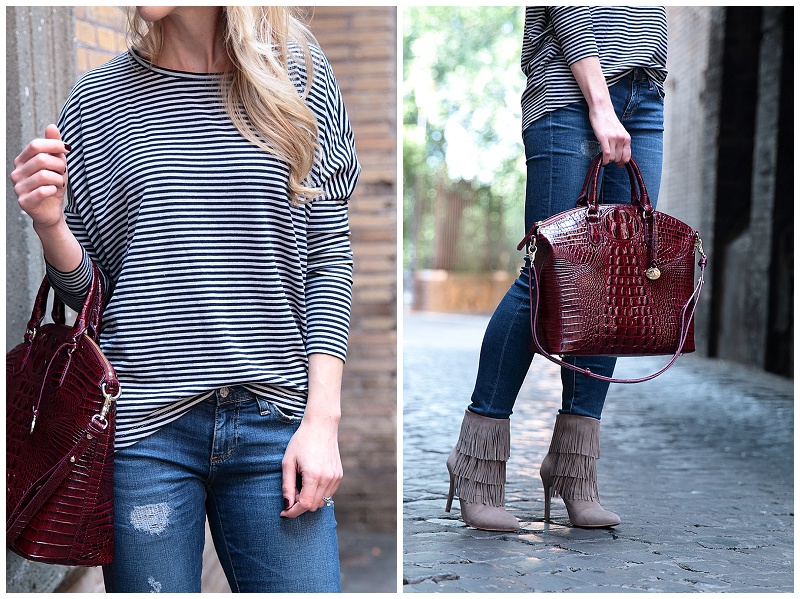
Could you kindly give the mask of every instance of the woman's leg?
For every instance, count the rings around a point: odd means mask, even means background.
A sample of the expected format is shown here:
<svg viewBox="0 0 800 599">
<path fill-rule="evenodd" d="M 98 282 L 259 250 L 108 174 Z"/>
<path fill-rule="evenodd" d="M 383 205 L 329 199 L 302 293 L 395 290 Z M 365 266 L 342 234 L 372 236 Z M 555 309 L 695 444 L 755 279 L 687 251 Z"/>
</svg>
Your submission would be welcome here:
<svg viewBox="0 0 800 599">
<path fill-rule="evenodd" d="M 465 416 L 457 443 L 446 462 L 451 475 L 451 491 L 448 501 L 448 509 L 453 493 L 459 496 L 463 521 L 476 527 L 491 530 L 515 530 L 518 526 L 516 519 L 504 510 L 505 463 L 508 457 L 510 443 L 509 420 L 517 396 L 533 357 L 531 350 L 530 311 L 527 268 L 523 269 L 491 317 L 482 343 L 478 372 L 470 406 Z M 569 106 L 538 119 L 524 133 L 527 164 L 527 178 L 525 216 L 527 230 L 533 222 L 574 207 L 591 160 L 599 148 L 591 132 L 586 115 L 580 106 Z"/>
<path fill-rule="evenodd" d="M 564 211 L 574 208 L 592 158 L 599 152 L 599 145 L 592 132 L 585 103 L 581 102 L 548 113 L 528 127 L 523 134 L 527 171 L 525 215 L 525 231 L 535 222 Z M 474 413 L 494 418 L 508 418 L 534 355 L 531 351 L 530 314 L 527 265 L 505 295 L 491 318 L 483 339 L 477 377 L 469 408 Z M 601 373 L 613 371 L 613 358 L 591 359 L 592 368 Z"/>
<path fill-rule="evenodd" d="M 103 568 L 106 592 L 200 592 L 205 523 L 205 506 L 206 492 L 203 484 L 204 472 L 196 466 L 202 463 L 201 455 L 208 453 L 208 440 L 213 429 L 197 430 L 196 425 L 203 422 L 204 404 L 200 404 L 176 421 L 167 425 L 153 435 L 115 453 L 114 486 L 115 550 L 113 563 Z"/>
<path fill-rule="evenodd" d="M 326 506 L 293 519 L 279 517 L 283 504 L 281 463 L 287 444 L 299 425 L 299 419 L 286 416 L 273 406 L 255 398 L 253 394 L 241 387 L 230 387 L 223 399 L 218 391 L 215 419 L 216 425 L 211 460 L 208 500 L 208 516 L 216 550 L 231 587 L 236 592 L 340 592 L 340 575 L 334 506 Z"/>
<path fill-rule="evenodd" d="M 545 489 L 545 520 L 549 519 L 550 498 L 558 494 L 563 498 L 572 524 L 588 528 L 619 525 L 620 518 L 600 505 L 597 484 L 596 462 L 600 454 L 600 438 L 599 421 L 609 384 L 562 368 L 563 396 L 562 408 L 556 419 L 550 449 L 541 466 L 540 473 Z M 663 99 L 659 97 L 657 90 L 638 69 L 610 88 L 610 94 L 619 118 L 630 134 L 632 154 L 640 168 L 652 203 L 656 203 L 660 185 L 662 149 L 663 114 Z M 603 203 L 630 203 L 630 184 L 626 171 L 610 166 L 604 169 L 601 196 Z M 610 377 L 616 359 L 603 357 L 568 358 L 573 363 Z"/>
<path fill-rule="evenodd" d="M 590 162 L 600 149 L 588 119 L 588 108 L 585 102 L 578 102 L 548 114 L 534 122 L 523 134 L 527 168 L 525 219 L 526 231 L 534 222 L 574 207 Z M 519 278 L 514 282 L 491 318 L 482 344 L 477 378 L 469 412 L 500 421 L 509 417 L 532 359 L 526 271 L 524 267 Z M 663 100 L 639 70 L 611 87 L 611 97 L 620 118 L 632 137 L 632 152 L 641 169 L 652 201 L 656 202 L 660 180 L 663 121 Z M 447 462 L 458 495 L 459 487 L 491 489 L 491 485 L 500 485 L 499 492 L 492 490 L 493 495 L 502 496 L 505 477 L 503 452 L 497 452 L 497 441 L 487 442 L 490 438 L 501 439 L 500 446 L 508 442 L 500 422 L 481 439 L 468 439 L 464 431 L 473 429 L 465 417 L 459 440 Z M 563 388 L 561 417 L 556 423 L 568 423 L 570 417 L 599 420 L 608 388 L 608 383 L 581 376 L 568 369 L 562 369 Z M 609 203 L 630 202 L 630 187 L 626 171 L 612 165 L 605 169 L 601 186 L 602 201 Z M 588 436 L 592 442 L 584 447 L 571 441 L 568 445 L 551 447 L 551 452 L 563 449 L 593 464 L 599 454 L 599 432 Z M 577 365 L 607 376 L 612 376 L 616 359 L 612 357 L 592 356 L 566 359 Z M 590 520 L 617 523 L 618 517 L 598 507 L 595 494 L 589 499 L 602 513 L 586 516 Z M 575 430 L 580 436 L 596 428 L 596 423 L 577 421 L 577 426 L 562 426 L 564 430 Z M 550 472 L 551 459 L 543 478 L 559 477 L 557 466 Z M 596 488 L 596 474 L 588 473 L 593 479 L 587 483 Z M 559 435 L 553 436 L 570 440 L 570 435 Z M 496 512 L 494 516 L 498 521 L 503 515 Z M 471 501 L 481 498 L 477 492 Z"/>
</svg>

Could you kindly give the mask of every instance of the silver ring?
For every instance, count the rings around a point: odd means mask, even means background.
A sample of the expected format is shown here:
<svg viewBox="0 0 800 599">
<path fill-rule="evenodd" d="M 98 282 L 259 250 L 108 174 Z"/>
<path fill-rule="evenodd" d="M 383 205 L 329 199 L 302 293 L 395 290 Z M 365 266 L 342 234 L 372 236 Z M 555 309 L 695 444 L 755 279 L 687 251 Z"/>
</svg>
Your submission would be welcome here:
<svg viewBox="0 0 800 599">
<path fill-rule="evenodd" d="M 332 497 L 324 497 L 322 498 L 325 503 L 326 506 L 332 506 L 334 503 Z"/>
</svg>

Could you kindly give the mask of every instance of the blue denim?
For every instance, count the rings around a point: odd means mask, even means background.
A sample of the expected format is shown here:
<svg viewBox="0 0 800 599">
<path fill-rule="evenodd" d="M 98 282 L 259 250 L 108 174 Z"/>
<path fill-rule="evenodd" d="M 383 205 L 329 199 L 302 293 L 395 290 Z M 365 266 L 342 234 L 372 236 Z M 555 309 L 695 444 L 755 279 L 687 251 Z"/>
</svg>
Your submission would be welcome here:
<svg viewBox="0 0 800 599">
<path fill-rule="evenodd" d="M 526 232 L 534 222 L 564 211 L 574 208 L 590 163 L 600 149 L 590 125 L 586 101 L 580 101 L 549 113 L 532 123 L 523 133 L 527 170 L 525 225 Z M 527 267 L 524 267 L 496 309 L 488 325 L 482 344 L 477 378 L 469 409 L 481 415 L 494 418 L 507 418 L 511 415 L 517 395 L 532 361 Z M 631 136 L 632 155 L 640 167 L 651 202 L 656 205 L 660 185 L 663 148 L 663 98 L 656 87 L 641 70 L 636 69 L 610 87 L 610 96 L 618 117 Z M 609 384 L 562 367 L 562 407 L 560 413 L 587 416 L 600 419 Z M 600 193 L 602 203 L 630 203 L 630 181 L 626 169 L 609 164 L 603 171 Z M 613 374 L 616 357 L 568 357 L 564 360 L 608 377 Z"/>
<path fill-rule="evenodd" d="M 288 416 L 242 387 L 226 387 L 157 432 L 115 453 L 115 553 L 112 565 L 104 567 L 106 592 L 200 592 L 206 515 L 209 520 L 214 546 L 233 592 L 340 592 L 340 575 L 334 506 L 327 506 L 292 519 L 279 517 L 283 504 L 281 463 L 287 444 L 299 425 L 299 418 Z"/>
</svg>

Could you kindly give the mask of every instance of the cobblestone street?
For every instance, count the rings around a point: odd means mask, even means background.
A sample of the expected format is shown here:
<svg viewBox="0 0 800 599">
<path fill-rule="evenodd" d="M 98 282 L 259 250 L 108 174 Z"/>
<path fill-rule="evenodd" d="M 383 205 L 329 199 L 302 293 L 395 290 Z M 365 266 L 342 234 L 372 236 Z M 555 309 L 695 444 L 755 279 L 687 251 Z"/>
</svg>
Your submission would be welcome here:
<svg viewBox="0 0 800 599">
<path fill-rule="evenodd" d="M 449 481 L 444 461 L 456 440 L 463 412 L 468 404 L 477 367 L 479 347 L 488 317 L 408 313 L 404 321 L 404 592 L 793 592 L 793 381 L 744 366 L 690 355 L 681 357 L 667 373 L 651 381 L 632 385 L 612 385 L 602 418 L 599 486 L 602 505 L 620 515 L 623 523 L 612 529 L 587 530 L 570 527 L 563 501 L 554 499 L 554 524 L 543 524 L 543 492 L 537 469 L 547 450 L 561 394 L 557 367 L 540 358 L 535 359 L 511 417 L 511 455 L 507 470 L 506 505 L 523 524 L 517 533 L 491 533 L 467 527 L 460 520 L 457 500 L 450 515 L 443 511 Z M 665 357 L 620 360 L 616 371 L 619 376 L 641 376 L 663 364 Z"/>
</svg>

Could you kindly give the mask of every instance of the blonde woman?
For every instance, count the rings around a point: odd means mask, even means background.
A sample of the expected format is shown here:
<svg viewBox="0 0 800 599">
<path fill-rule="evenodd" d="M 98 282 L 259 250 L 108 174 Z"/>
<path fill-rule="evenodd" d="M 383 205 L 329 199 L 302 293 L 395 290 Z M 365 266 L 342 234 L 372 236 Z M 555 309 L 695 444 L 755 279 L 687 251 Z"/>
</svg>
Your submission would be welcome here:
<svg viewBox="0 0 800 599">
<path fill-rule="evenodd" d="M 103 571 L 108 592 L 199 592 L 206 516 L 220 560 L 233 591 L 337 592 L 340 578 L 332 498 L 342 477 L 337 438 L 341 375 L 346 352 L 352 271 L 347 205 L 359 172 L 350 125 L 329 63 L 290 9 L 282 7 L 138 7 L 130 16 L 133 45 L 130 51 L 85 74 L 76 84 L 58 120 L 19 154 L 11 177 L 22 209 L 30 216 L 43 247 L 50 281 L 67 304 L 80 304 L 88 288 L 92 261 L 101 268 L 107 290 L 101 342 L 121 381 L 115 456 L 115 558 Z"/>
</svg>

